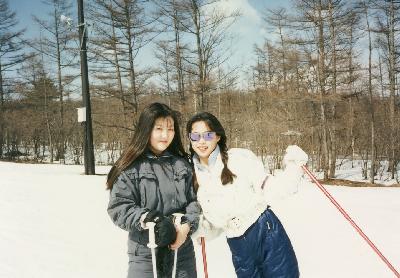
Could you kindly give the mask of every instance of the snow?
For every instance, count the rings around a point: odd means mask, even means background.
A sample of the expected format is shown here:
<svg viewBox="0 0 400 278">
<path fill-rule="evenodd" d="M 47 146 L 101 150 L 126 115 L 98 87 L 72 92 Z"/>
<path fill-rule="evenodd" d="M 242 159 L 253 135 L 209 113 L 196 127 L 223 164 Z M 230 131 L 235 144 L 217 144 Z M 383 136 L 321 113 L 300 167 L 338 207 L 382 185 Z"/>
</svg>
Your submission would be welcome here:
<svg viewBox="0 0 400 278">
<path fill-rule="evenodd" d="M 0 277 L 13 278 L 72 278 L 126 277 L 128 258 L 126 252 L 127 233 L 113 225 L 106 212 L 109 192 L 105 190 L 105 174 L 109 171 L 109 166 L 99 166 L 95 169 L 101 175 L 91 176 L 82 175 L 83 166 L 75 166 L 43 164 L 21 164 L 0 162 Z M 286 199 L 272 200 L 273 209 L 282 221 L 293 243 L 298 259 L 302 277 L 352 277 L 395 277 L 386 265 L 314 184 L 304 181 L 299 185 L 297 194 L 290 195 Z M 355 188 L 339 186 L 326 186 L 327 189 L 382 252 L 399 272 L 400 266 L 400 218 L 397 214 L 400 210 L 400 188 Z M 225 239 L 221 237 L 206 243 L 209 278 L 235 277 L 230 255 Z M 197 257 L 198 277 L 202 277 L 202 259 L 199 245 L 195 243 Z M 337 172 L 339 176 L 352 176 L 353 170 Z"/>
</svg>

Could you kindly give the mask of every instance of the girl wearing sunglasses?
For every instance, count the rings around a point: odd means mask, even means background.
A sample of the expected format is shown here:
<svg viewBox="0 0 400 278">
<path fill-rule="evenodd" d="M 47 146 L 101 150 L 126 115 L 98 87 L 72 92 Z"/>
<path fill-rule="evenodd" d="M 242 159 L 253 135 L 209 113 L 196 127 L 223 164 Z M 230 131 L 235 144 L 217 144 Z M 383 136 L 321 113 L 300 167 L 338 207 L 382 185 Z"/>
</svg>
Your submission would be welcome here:
<svg viewBox="0 0 400 278">
<path fill-rule="evenodd" d="M 107 178 L 107 187 L 110 191 L 110 198 L 108 208 L 108 212 L 113 222 L 121 228 L 129 232 L 128 241 L 128 253 L 129 259 L 128 278 L 153 278 L 152 254 L 147 245 L 149 241 L 149 231 L 145 229 L 147 222 L 155 222 L 156 255 L 158 277 L 171 277 L 174 260 L 174 251 L 179 248 L 176 275 L 183 278 L 192 278 L 197 276 L 196 271 L 195 256 L 193 244 L 189 235 L 197 229 L 199 220 L 200 207 L 196 200 L 192 184 L 192 168 L 187 160 L 187 156 L 182 145 L 179 133 L 179 127 L 176 113 L 167 106 L 159 103 L 154 103 L 146 107 L 141 114 L 131 142 L 110 171 Z M 175 228 L 171 215 L 175 213 L 183 213 L 181 224 Z"/>
<path fill-rule="evenodd" d="M 194 184 L 198 200 L 202 208 L 203 213 L 200 218 L 200 227 L 193 237 L 204 236 L 209 239 L 213 238 L 222 232 L 226 234 L 228 244 L 232 253 L 232 258 L 236 273 L 238 278 L 246 278 L 250 277 L 261 278 L 281 277 L 290 278 L 299 277 L 298 263 L 291 243 L 282 224 L 266 203 L 262 187 L 270 185 L 268 180 L 266 183 L 266 174 L 263 164 L 251 151 L 243 149 L 227 149 L 227 140 L 224 129 L 218 119 L 213 115 L 207 112 L 202 112 L 192 117 L 187 124 L 187 133 L 191 142 L 190 149 L 195 173 Z"/>
</svg>

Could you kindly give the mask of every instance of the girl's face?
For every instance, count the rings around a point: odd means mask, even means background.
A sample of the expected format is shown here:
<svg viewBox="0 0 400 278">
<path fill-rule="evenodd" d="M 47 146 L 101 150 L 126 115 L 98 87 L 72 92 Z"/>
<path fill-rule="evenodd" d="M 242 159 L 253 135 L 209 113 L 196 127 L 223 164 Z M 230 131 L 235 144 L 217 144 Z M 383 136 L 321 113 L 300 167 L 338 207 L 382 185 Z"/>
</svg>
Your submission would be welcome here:
<svg viewBox="0 0 400 278">
<path fill-rule="evenodd" d="M 150 148 L 153 153 L 158 155 L 165 151 L 171 143 L 173 139 L 175 134 L 174 127 L 174 121 L 172 117 L 168 116 L 168 117 L 156 119 L 150 138 Z"/>
<path fill-rule="evenodd" d="M 200 136 L 198 141 L 190 140 L 192 148 L 199 157 L 202 164 L 208 164 L 208 159 L 210 155 L 216 147 L 221 137 L 215 134 L 207 134 L 212 131 L 204 121 L 193 122 L 191 132 L 192 133 Z"/>
</svg>

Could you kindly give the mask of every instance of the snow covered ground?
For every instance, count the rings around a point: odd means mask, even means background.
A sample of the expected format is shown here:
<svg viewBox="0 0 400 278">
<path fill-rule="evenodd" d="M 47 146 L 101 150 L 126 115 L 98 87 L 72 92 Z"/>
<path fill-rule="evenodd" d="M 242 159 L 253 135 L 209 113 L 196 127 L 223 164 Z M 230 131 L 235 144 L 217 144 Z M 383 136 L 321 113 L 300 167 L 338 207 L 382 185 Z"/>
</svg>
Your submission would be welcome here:
<svg viewBox="0 0 400 278">
<path fill-rule="evenodd" d="M 105 175 L 89 176 L 82 175 L 83 166 L 23 164 L 0 162 L 0 277 L 11 278 L 80 278 L 125 277 L 127 268 L 126 242 L 128 234 L 113 225 L 106 212 L 109 192 L 105 190 Z M 285 226 L 293 244 L 298 257 L 302 277 L 311 278 L 332 277 L 351 278 L 361 277 L 382 278 L 395 276 L 350 225 L 315 185 L 305 182 L 300 185 L 299 193 L 284 200 L 274 200 L 273 208 Z M 357 188 L 326 186 L 328 190 L 346 210 L 399 272 L 400 269 L 400 188 Z M 224 238 L 220 237 L 214 241 L 207 242 L 207 254 L 210 278 L 226 278 L 235 277 L 229 251 Z M 202 277 L 202 260 L 199 246 L 196 246 L 199 277 Z M 353 176 L 351 171 L 344 171 L 337 173 L 343 177 Z M 96 167 L 98 173 L 107 173 L 109 167 Z"/>
</svg>

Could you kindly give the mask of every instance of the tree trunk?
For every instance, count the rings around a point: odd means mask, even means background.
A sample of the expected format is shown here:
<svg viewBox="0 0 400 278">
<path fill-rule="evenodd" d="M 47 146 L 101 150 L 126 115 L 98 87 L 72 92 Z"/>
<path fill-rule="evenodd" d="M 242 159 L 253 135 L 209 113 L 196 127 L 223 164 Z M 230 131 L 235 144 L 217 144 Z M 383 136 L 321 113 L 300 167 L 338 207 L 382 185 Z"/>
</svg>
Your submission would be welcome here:
<svg viewBox="0 0 400 278">
<path fill-rule="evenodd" d="M 180 36 L 179 27 L 178 12 L 175 1 L 173 0 L 174 14 L 173 21 L 175 37 L 175 64 L 177 75 L 177 81 L 178 93 L 180 97 L 182 108 L 185 107 L 185 90 L 183 74 L 182 62 L 181 51 Z"/>
<path fill-rule="evenodd" d="M 117 43 L 117 39 L 115 31 L 115 22 L 112 13 L 110 13 L 111 18 L 112 30 L 112 44 L 114 55 L 114 63 L 116 71 L 116 79 L 118 87 L 118 91 L 120 96 L 122 109 L 123 111 L 124 122 L 124 126 L 128 125 L 127 116 L 126 106 L 124 93 L 122 83 L 121 73 L 118 55 Z"/>
<path fill-rule="evenodd" d="M 328 9 L 329 11 L 329 27 L 330 31 L 332 54 L 331 52 L 332 68 L 332 79 L 331 83 L 332 91 L 332 95 L 336 97 L 337 75 L 337 64 L 336 59 L 337 61 L 336 44 L 337 44 L 336 39 L 336 33 L 335 24 L 333 16 L 333 8 L 332 1 L 329 1 Z M 330 133 L 330 153 L 329 178 L 335 178 L 336 164 L 336 120 L 335 122 L 336 114 L 336 104 L 332 102 L 331 107 L 332 113 L 332 117 L 333 121 L 331 122 Z"/>
<path fill-rule="evenodd" d="M 395 155 L 395 148 L 396 150 L 395 141 L 396 134 L 395 130 L 396 126 L 395 125 L 396 121 L 395 120 L 395 85 L 396 87 L 395 80 L 395 69 L 396 71 L 395 62 L 395 34 L 394 36 L 395 29 L 394 6 L 394 1 L 392 0 L 390 2 L 389 17 L 389 34 L 388 32 L 389 40 L 388 50 L 389 52 L 389 68 L 390 98 L 389 102 L 390 120 L 390 153 L 389 166 L 391 173 L 391 178 L 394 179 L 396 170 L 395 163 L 396 158 Z"/>
<path fill-rule="evenodd" d="M 374 107 L 373 103 L 372 80 L 372 43 L 370 26 L 369 22 L 368 9 L 365 5 L 365 14 L 367 26 L 368 36 L 369 48 L 368 71 L 368 90 L 370 105 L 370 115 L 371 119 L 370 123 L 371 141 L 370 149 L 371 151 L 371 155 L 370 176 L 370 183 L 374 184 L 375 168 L 375 156 L 376 158 L 375 149 L 375 124 Z"/>
<path fill-rule="evenodd" d="M 205 86 L 205 75 L 204 68 L 203 51 L 201 43 L 201 35 L 200 16 L 200 12 L 199 8 L 195 2 L 196 1 L 192 1 L 193 19 L 193 21 L 195 29 L 196 43 L 198 60 L 198 71 L 199 69 L 198 75 L 199 85 L 198 94 L 200 98 L 200 109 L 203 110 L 206 108 L 205 101 L 205 92 L 206 94 Z"/>
<path fill-rule="evenodd" d="M 131 15 L 130 17 L 128 6 L 125 6 L 125 10 L 126 26 L 126 35 L 128 48 L 129 70 L 130 85 L 131 87 L 133 106 L 135 114 L 138 112 L 138 96 L 136 82 L 136 78 L 134 62 L 133 47 L 132 35 L 131 24 Z"/>
<path fill-rule="evenodd" d="M 59 131 L 59 136 L 60 134 L 58 145 L 58 158 L 60 162 L 64 162 L 65 158 L 65 151 L 64 146 L 65 142 L 64 127 L 64 113 L 63 90 L 62 80 L 61 59 L 60 41 L 59 36 L 59 22 L 58 13 L 56 7 L 54 7 L 55 32 L 56 44 L 57 73 L 58 90 L 59 98 L 59 118 L 60 122 Z"/>
<path fill-rule="evenodd" d="M 3 152 L 4 136 L 4 130 L 5 132 L 4 123 L 4 110 L 5 106 L 4 104 L 3 77 L 2 64 L 0 59 L 0 158 L 4 157 L 3 156 Z"/>
<path fill-rule="evenodd" d="M 324 178 L 326 181 L 329 177 L 329 161 L 328 138 L 328 125 L 326 117 L 326 113 L 325 96 L 326 93 L 325 88 L 326 81 L 325 56 L 324 33 L 324 23 L 322 17 L 322 4 L 321 0 L 319 0 L 318 11 L 318 20 L 317 24 L 318 30 L 318 49 L 319 53 L 318 72 L 319 81 L 320 105 L 320 123 L 322 131 L 322 137 L 323 151 L 324 161 L 323 166 L 324 174 Z"/>
</svg>

